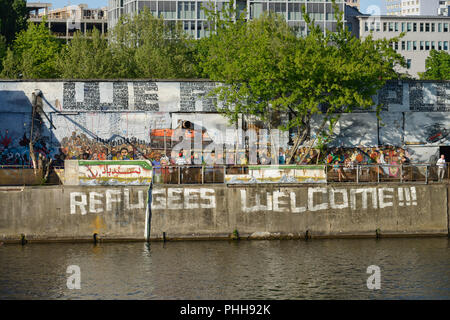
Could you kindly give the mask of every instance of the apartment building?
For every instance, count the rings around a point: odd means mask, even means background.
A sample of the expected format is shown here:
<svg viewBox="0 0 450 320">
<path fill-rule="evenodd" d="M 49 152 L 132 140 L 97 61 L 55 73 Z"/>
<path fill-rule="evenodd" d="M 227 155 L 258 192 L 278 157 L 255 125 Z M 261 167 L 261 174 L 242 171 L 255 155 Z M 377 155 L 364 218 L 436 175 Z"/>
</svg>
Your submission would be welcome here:
<svg viewBox="0 0 450 320">
<path fill-rule="evenodd" d="M 180 22 L 187 33 L 197 39 L 209 35 L 209 27 L 204 9 L 210 2 L 220 11 L 229 1 L 212 0 L 214 1 L 200 0 L 183 1 L 173 0 L 109 0 L 108 11 L 108 25 L 111 29 L 115 25 L 122 14 L 128 14 L 133 15 L 141 11 L 144 7 L 148 7 L 155 16 L 161 16 L 167 21 Z M 301 9 L 304 4 L 309 14 L 323 30 L 337 30 L 337 25 L 332 6 L 331 0 L 278 0 L 274 1 L 262 0 L 236 0 L 235 5 L 238 12 L 246 12 L 246 19 L 252 19 L 257 18 L 265 11 L 275 12 L 284 15 L 288 24 L 294 28 L 299 35 L 304 35 L 308 32 L 306 24 L 302 15 Z M 335 0 L 341 11 L 345 11 L 347 7 L 345 0 Z M 356 8 L 360 1 L 352 1 Z"/>
<path fill-rule="evenodd" d="M 360 37 L 364 38 L 372 33 L 374 39 L 391 38 L 397 36 L 402 32 L 407 33 L 400 41 L 392 44 L 394 49 L 405 57 L 408 67 L 398 71 L 406 73 L 413 77 L 418 77 L 418 73 L 426 70 L 425 65 L 425 61 L 432 49 L 446 51 L 450 53 L 450 17 L 434 15 L 435 16 L 358 16 L 360 23 Z"/>
<path fill-rule="evenodd" d="M 396 16 L 401 15 L 401 10 L 402 0 L 385 0 L 385 4 L 386 12 L 387 15 L 394 15 Z"/>
<path fill-rule="evenodd" d="M 41 3 L 37 2 L 33 3 L 27 2 L 27 6 L 29 13 L 29 22 L 41 23 L 45 15 L 46 17 L 48 27 L 54 35 L 67 41 L 73 38 L 74 32 L 79 31 L 85 33 L 96 28 L 103 34 L 107 34 L 107 7 L 94 9 L 88 8 L 88 4 L 73 5 L 55 9 L 51 9 L 52 5 L 51 3 Z"/>
<path fill-rule="evenodd" d="M 438 15 L 449 16 L 450 16 L 450 0 L 440 0 L 439 2 Z"/>
<path fill-rule="evenodd" d="M 440 4 L 443 0 L 385 0 L 385 4 L 387 12 L 387 15 L 399 16 L 416 15 L 437 15 Z"/>
</svg>

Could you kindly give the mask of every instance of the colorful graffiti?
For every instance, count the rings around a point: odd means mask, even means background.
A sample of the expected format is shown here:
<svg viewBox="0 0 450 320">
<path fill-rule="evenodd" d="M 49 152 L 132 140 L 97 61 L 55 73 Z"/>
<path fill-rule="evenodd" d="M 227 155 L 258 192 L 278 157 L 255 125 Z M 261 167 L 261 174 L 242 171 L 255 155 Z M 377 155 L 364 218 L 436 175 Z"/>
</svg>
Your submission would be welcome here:
<svg viewBox="0 0 450 320">
<path fill-rule="evenodd" d="M 30 141 L 24 132 L 20 140 L 18 139 L 14 139 L 8 130 L 3 131 L 5 132 L 0 132 L 0 165 L 25 166 L 30 165 L 30 154 L 29 145 Z M 47 146 L 47 142 L 45 138 L 41 137 L 34 137 L 35 141 L 33 145 L 37 160 L 38 159 L 48 158 L 50 151 Z"/>
</svg>

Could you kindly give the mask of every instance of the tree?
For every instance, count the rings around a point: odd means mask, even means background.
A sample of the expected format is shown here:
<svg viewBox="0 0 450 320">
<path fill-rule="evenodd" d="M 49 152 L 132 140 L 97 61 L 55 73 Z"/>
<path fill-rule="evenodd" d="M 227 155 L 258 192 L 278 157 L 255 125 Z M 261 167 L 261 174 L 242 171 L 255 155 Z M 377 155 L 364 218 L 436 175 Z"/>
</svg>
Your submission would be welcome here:
<svg viewBox="0 0 450 320">
<path fill-rule="evenodd" d="M 161 18 L 155 18 L 147 7 L 138 14 L 133 17 L 127 16 L 122 16 L 118 23 L 111 33 L 111 48 L 118 71 L 118 77 L 127 78 L 158 78 L 162 79 L 173 78 L 188 78 L 194 76 L 193 53 L 193 47 L 189 39 L 182 29 L 178 26 L 165 21 Z"/>
<path fill-rule="evenodd" d="M 325 33 L 308 17 L 303 6 L 303 15 L 310 31 L 306 37 L 300 39 L 287 24 L 284 17 L 266 13 L 257 19 L 246 22 L 243 14 L 240 18 L 232 8 L 221 16 L 212 12 L 208 12 L 211 23 L 216 27 L 215 32 L 211 37 L 201 40 L 199 52 L 199 64 L 204 75 L 221 83 L 214 92 L 226 107 L 219 109 L 233 121 L 237 121 L 241 114 L 253 114 L 266 122 L 274 112 L 289 114 L 291 118 L 280 129 L 296 128 L 298 133 L 290 159 L 298 147 L 308 139 L 310 124 L 313 117 L 319 115 L 322 119 L 318 131 L 321 136 L 329 136 L 341 113 L 370 107 L 374 105 L 372 97 L 384 85 L 386 80 L 399 77 L 393 68 L 397 65 L 405 65 L 404 59 L 391 48 L 390 44 L 399 38 L 375 40 L 370 36 L 364 39 L 353 37 L 344 24 L 342 14 L 333 2 L 338 31 L 331 33 L 327 29 Z"/>
<path fill-rule="evenodd" d="M 102 35 L 95 27 L 93 31 L 89 31 L 85 35 L 77 31 L 72 40 L 62 49 L 61 54 L 58 59 L 57 64 L 63 78 L 80 79 L 101 79 L 112 78 L 116 76 L 116 70 L 111 49 L 108 45 L 108 41 L 106 37 Z"/>
<path fill-rule="evenodd" d="M 450 54 L 444 51 L 437 51 L 433 49 L 430 52 L 429 58 L 428 56 L 425 63 L 426 65 L 426 71 L 423 73 L 419 73 L 420 79 L 433 80 L 450 80 Z"/>
<path fill-rule="evenodd" d="M 29 23 L 27 30 L 20 32 L 17 36 L 13 43 L 12 49 L 8 49 L 6 56 L 3 62 L 3 66 L 2 77 L 13 78 L 25 78 L 29 79 L 44 78 L 57 78 L 59 75 L 56 62 L 60 51 L 60 45 L 58 40 L 53 36 L 45 25 L 45 19 L 38 25 L 33 23 Z"/>
<path fill-rule="evenodd" d="M 7 45 L 11 45 L 17 33 L 27 28 L 27 17 L 28 13 L 25 0 L 0 0 L 0 34 L 5 37 Z"/>
</svg>

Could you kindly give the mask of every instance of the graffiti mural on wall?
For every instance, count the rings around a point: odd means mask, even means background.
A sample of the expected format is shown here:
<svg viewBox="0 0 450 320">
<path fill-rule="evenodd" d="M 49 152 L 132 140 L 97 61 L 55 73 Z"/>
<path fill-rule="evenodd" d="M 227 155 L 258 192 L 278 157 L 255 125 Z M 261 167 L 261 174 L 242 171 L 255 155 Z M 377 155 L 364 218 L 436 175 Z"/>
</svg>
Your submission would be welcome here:
<svg viewBox="0 0 450 320">
<path fill-rule="evenodd" d="M 442 112 L 411 112 L 405 114 L 405 126 L 404 130 L 405 134 L 405 143 L 411 145 L 450 145 L 450 113 Z"/>
<path fill-rule="evenodd" d="M 31 116 L 21 113 L 2 115 L 0 119 L 0 165 L 28 166 L 31 162 L 29 148 L 30 138 L 30 120 Z M 47 130 L 46 124 L 39 116 L 35 123 L 35 129 L 33 132 L 34 150 L 36 154 L 36 158 L 39 158 L 39 155 L 44 158 L 49 158 L 51 150 L 50 149 L 51 131 Z"/>
<path fill-rule="evenodd" d="M 161 130 L 174 130 L 179 120 L 191 120 L 193 111 L 199 115 L 212 140 L 219 136 L 218 132 L 229 130 L 228 126 L 219 123 L 214 99 L 207 94 L 217 85 L 212 81 L 84 81 L 44 81 L 40 82 L 24 81 L 0 81 L 0 164 L 29 164 L 29 151 L 27 145 L 30 138 L 31 111 L 30 96 L 35 89 L 42 90 L 44 103 L 43 108 L 54 124 L 53 129 L 45 118 L 35 134 L 35 150 L 44 156 L 53 158 L 60 165 L 63 159 L 89 159 L 93 160 L 112 159 L 125 148 L 130 159 L 145 159 L 161 155 L 162 150 L 170 151 L 177 142 L 161 134 Z M 436 146 L 450 144 L 450 82 L 407 81 L 391 81 L 377 93 L 376 101 L 384 105 L 380 120 L 369 110 L 342 116 L 329 147 L 350 148 L 366 148 L 392 146 L 398 148 L 408 146 L 411 161 L 428 161 L 422 157 L 423 151 L 419 146 Z M 301 162 L 303 149 L 297 157 L 297 163 L 306 164 L 324 163 L 324 155 L 313 149 Z M 223 148 L 222 158 L 230 159 L 227 163 L 245 164 L 249 159 L 237 162 L 245 155 L 246 150 L 239 150 L 239 155 L 234 155 Z M 241 139 L 234 136 L 225 135 L 227 145 Z M 268 158 L 277 159 L 278 149 L 269 148 L 272 154 Z M 284 154 L 287 150 L 287 138 L 280 139 Z M 226 123 L 225 117 L 221 123 Z"/>
</svg>

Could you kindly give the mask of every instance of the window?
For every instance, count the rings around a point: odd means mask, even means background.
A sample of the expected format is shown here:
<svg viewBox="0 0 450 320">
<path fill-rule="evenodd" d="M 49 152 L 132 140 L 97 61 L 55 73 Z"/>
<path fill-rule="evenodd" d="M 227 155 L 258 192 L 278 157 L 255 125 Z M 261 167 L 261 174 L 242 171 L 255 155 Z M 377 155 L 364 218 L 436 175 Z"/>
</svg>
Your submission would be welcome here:
<svg viewBox="0 0 450 320">
<path fill-rule="evenodd" d="M 394 44 L 396 52 L 397 51 L 399 46 L 398 43 L 399 42 L 395 42 Z"/>
<path fill-rule="evenodd" d="M 442 32 L 442 23 L 438 23 L 438 32 Z"/>
<path fill-rule="evenodd" d="M 425 50 L 430 50 L 430 43 L 431 42 L 427 41 L 425 43 Z"/>
<path fill-rule="evenodd" d="M 417 49 L 417 41 L 413 41 L 413 51 L 416 51 Z"/>
<path fill-rule="evenodd" d="M 424 24 L 422 23 L 420 23 L 420 32 L 424 32 Z"/>
<path fill-rule="evenodd" d="M 438 50 L 442 50 L 442 43 L 440 40 L 438 43 Z"/>
<path fill-rule="evenodd" d="M 365 30 L 366 32 L 369 31 L 368 24 L 368 22 L 365 22 Z M 290 3 L 290 5 L 291 5 L 291 4 Z"/>
<path fill-rule="evenodd" d="M 424 50 L 424 41 L 420 41 L 420 50 Z"/>
<path fill-rule="evenodd" d="M 417 23 L 413 23 L 413 32 L 417 32 Z"/>
<path fill-rule="evenodd" d="M 448 41 L 444 41 L 443 44 L 443 50 L 449 51 L 448 50 Z"/>
<path fill-rule="evenodd" d="M 412 23 L 407 23 L 407 31 L 410 32 L 412 31 Z"/>
<path fill-rule="evenodd" d="M 402 22 L 401 25 L 401 31 L 404 32 L 406 31 L 406 27 L 405 29 L 406 23 Z"/>
<path fill-rule="evenodd" d="M 387 24 L 385 21 L 383 24 L 383 31 L 386 32 L 387 30 Z"/>
<path fill-rule="evenodd" d="M 410 69 L 411 67 L 411 59 L 407 59 L 407 69 Z"/>
<path fill-rule="evenodd" d="M 376 22 L 376 31 L 379 32 L 380 32 L 380 22 Z"/>
<path fill-rule="evenodd" d="M 448 32 L 449 28 L 448 27 L 448 23 L 444 23 L 443 26 L 443 32 Z"/>
<path fill-rule="evenodd" d="M 402 50 L 403 50 L 407 49 L 405 47 L 405 41 L 402 41 Z"/>
<path fill-rule="evenodd" d="M 434 50 L 435 48 L 435 43 L 433 40 L 431 43 L 431 49 Z"/>
<path fill-rule="evenodd" d="M 412 42 L 411 41 L 407 41 L 407 50 L 410 51 L 412 50 Z"/>
<path fill-rule="evenodd" d="M 389 24 L 389 32 L 393 32 L 394 30 L 394 24 L 395 23 L 391 22 Z"/>
<path fill-rule="evenodd" d="M 425 23 L 425 32 L 430 32 L 430 23 Z"/>
<path fill-rule="evenodd" d="M 431 23 L 431 32 L 435 32 L 435 23 Z"/>
</svg>

